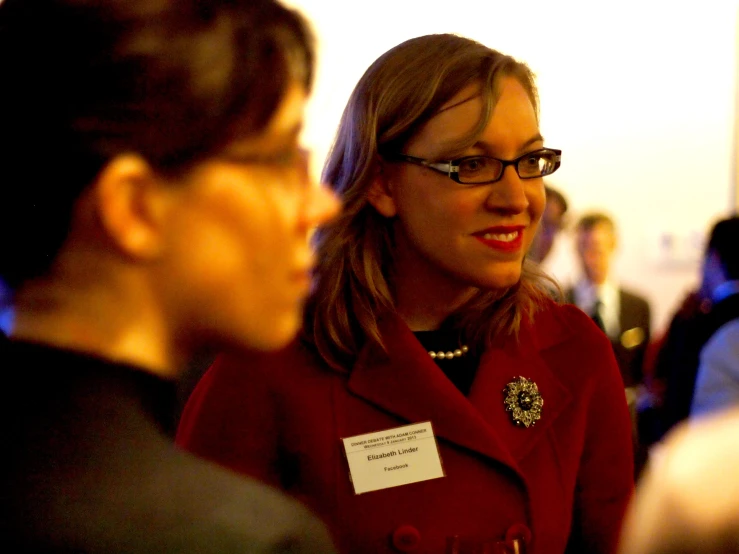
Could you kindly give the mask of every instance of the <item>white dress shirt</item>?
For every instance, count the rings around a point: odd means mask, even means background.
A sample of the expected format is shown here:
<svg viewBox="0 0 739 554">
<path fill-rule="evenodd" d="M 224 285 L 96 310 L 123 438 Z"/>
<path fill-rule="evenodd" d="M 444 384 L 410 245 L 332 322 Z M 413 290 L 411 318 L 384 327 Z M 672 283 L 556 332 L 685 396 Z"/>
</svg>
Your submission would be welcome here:
<svg viewBox="0 0 739 554">
<path fill-rule="evenodd" d="M 613 283 L 607 280 L 604 284 L 596 286 L 586 279 L 582 279 L 573 287 L 574 302 L 579 308 L 592 317 L 594 313 L 596 301 L 600 300 L 601 304 L 600 314 L 604 324 L 606 333 L 610 338 L 615 339 L 619 337 L 621 331 L 619 318 L 620 312 L 620 301 L 619 288 Z"/>
</svg>

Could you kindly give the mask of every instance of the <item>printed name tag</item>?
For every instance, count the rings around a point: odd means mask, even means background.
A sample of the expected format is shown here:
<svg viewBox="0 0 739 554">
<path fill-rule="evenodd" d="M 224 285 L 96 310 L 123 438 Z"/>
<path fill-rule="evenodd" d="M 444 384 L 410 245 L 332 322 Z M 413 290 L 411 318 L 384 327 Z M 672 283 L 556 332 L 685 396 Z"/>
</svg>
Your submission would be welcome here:
<svg viewBox="0 0 739 554">
<path fill-rule="evenodd" d="M 356 436 L 343 439 L 354 489 L 357 494 L 443 477 L 444 474 L 438 449 L 430 421 Z"/>
</svg>

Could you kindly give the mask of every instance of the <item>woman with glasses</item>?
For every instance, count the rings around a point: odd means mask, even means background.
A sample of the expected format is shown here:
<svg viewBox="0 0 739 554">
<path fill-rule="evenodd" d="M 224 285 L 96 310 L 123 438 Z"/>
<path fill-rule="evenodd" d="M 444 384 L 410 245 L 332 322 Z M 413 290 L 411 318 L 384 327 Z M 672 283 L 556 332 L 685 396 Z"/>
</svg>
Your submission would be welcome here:
<svg viewBox="0 0 739 554">
<path fill-rule="evenodd" d="M 550 282 L 525 258 L 545 206 L 544 177 L 558 170 L 562 152 L 547 145 L 539 129 L 537 93 L 531 72 L 524 64 L 471 40 L 451 35 L 431 35 L 405 41 L 376 60 L 357 84 L 345 111 L 323 176 L 345 203 L 341 216 L 314 235 L 319 259 L 301 340 L 275 356 L 221 357 L 208 372 L 190 399 L 178 432 L 178 441 L 192 451 L 277 486 L 307 503 L 327 521 L 342 552 L 354 554 L 397 552 L 450 553 L 515 552 L 612 552 L 633 482 L 630 425 L 621 379 L 607 340 L 587 316 L 572 306 L 561 306 L 549 299 Z"/>
</svg>

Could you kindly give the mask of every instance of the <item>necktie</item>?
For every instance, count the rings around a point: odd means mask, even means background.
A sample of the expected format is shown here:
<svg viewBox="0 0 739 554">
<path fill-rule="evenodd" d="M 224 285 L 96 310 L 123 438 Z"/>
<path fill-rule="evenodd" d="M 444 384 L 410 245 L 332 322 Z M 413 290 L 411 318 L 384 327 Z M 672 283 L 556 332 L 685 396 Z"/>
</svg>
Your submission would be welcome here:
<svg viewBox="0 0 739 554">
<path fill-rule="evenodd" d="M 602 311 L 603 303 L 599 299 L 595 302 L 591 318 L 601 330 L 605 332 L 605 325 L 602 316 Z"/>
</svg>

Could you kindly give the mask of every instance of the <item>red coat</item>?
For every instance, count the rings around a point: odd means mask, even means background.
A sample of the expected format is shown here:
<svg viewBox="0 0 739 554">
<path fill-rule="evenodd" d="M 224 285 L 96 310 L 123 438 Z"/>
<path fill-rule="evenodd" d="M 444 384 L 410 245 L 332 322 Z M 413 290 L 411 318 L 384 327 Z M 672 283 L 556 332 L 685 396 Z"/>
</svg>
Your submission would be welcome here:
<svg viewBox="0 0 739 554">
<path fill-rule="evenodd" d="M 621 520 L 633 488 L 631 427 L 621 378 L 607 338 L 580 309 L 553 305 L 536 315 L 535 324 L 523 324 L 518 340 L 501 341 L 483 354 L 470 394 L 465 398 L 438 368 L 404 323 L 392 316 L 380 323 L 388 354 L 367 346 L 350 372 L 330 370 L 312 351 L 298 343 L 277 354 L 219 360 L 205 375 L 187 404 L 178 433 L 177 441 L 191 451 L 275 485 L 298 497 L 326 520 L 342 553 L 369 554 L 404 551 L 444 554 L 446 537 L 455 535 L 501 541 L 510 527 L 523 522 L 533 535 L 526 553 L 607 552 L 614 551 Z M 341 438 L 428 420 L 432 421 L 446 477 L 355 495 L 351 483 Z M 530 428 L 514 426 L 503 404 L 503 387 L 519 375 L 535 381 L 544 400 L 541 419 Z"/>
</svg>

